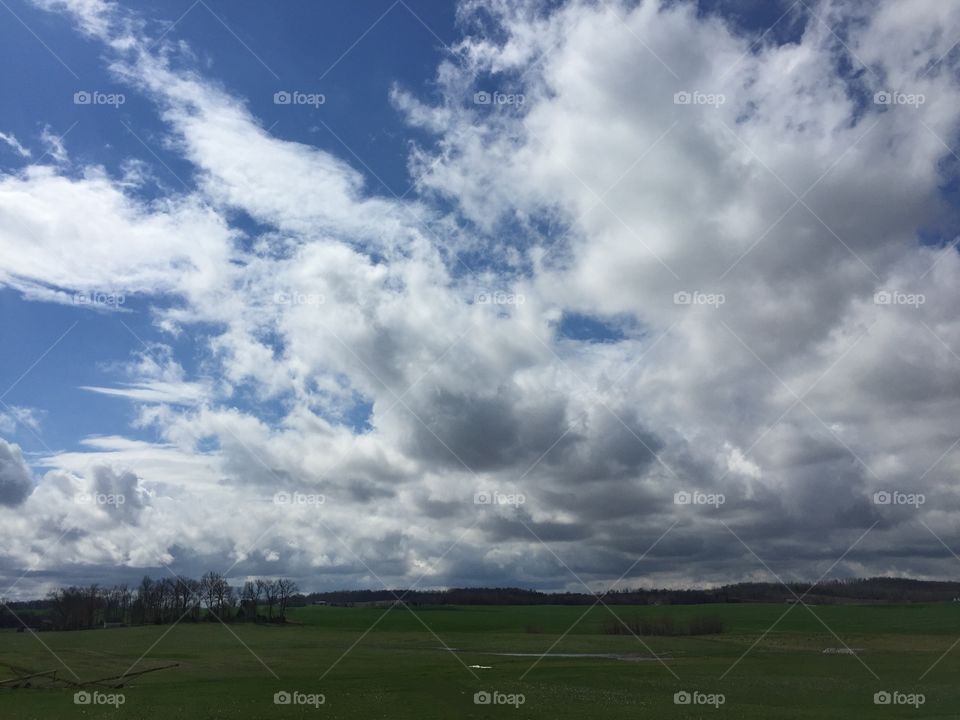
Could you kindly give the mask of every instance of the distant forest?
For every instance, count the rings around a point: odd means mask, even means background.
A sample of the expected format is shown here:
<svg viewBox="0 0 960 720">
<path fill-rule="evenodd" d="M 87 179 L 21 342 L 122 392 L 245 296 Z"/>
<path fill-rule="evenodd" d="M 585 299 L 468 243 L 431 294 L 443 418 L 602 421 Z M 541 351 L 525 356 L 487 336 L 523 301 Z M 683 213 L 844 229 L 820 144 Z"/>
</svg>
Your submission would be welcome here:
<svg viewBox="0 0 960 720">
<path fill-rule="evenodd" d="M 607 605 L 658 605 L 758 602 L 779 603 L 794 601 L 801 596 L 807 604 L 900 603 L 945 602 L 960 597 L 960 582 L 925 581 L 902 578 L 876 578 L 833 580 L 819 583 L 812 587 L 809 583 L 788 583 L 787 587 L 779 583 L 738 583 L 711 589 L 628 589 L 611 591 L 601 594 Z M 598 595 L 583 593 L 551 593 L 515 588 L 457 588 L 439 591 L 373 590 L 352 590 L 312 593 L 305 596 L 307 604 L 323 603 L 333 605 L 389 604 L 401 598 L 404 603 L 413 605 L 588 605 L 596 602 Z"/>
<path fill-rule="evenodd" d="M 0 627 L 70 630 L 112 626 L 204 621 L 285 623 L 287 608 L 316 605 L 351 607 L 409 605 L 413 607 L 447 605 L 591 605 L 601 596 L 607 605 L 662 605 L 759 602 L 790 603 L 800 598 L 807 604 L 834 604 L 950 602 L 960 598 L 960 582 L 926 581 L 888 577 L 826 581 L 817 584 L 739 583 L 712 589 L 630 589 L 611 591 L 600 596 L 584 593 L 552 593 L 514 588 L 460 588 L 432 591 L 406 590 L 345 590 L 302 594 L 295 582 L 285 579 L 257 579 L 232 587 L 227 579 L 216 573 L 208 573 L 198 580 L 184 577 L 154 579 L 146 577 L 133 589 L 126 585 L 70 587 L 53 591 L 44 599 L 14 602 L 0 601 Z"/>
</svg>

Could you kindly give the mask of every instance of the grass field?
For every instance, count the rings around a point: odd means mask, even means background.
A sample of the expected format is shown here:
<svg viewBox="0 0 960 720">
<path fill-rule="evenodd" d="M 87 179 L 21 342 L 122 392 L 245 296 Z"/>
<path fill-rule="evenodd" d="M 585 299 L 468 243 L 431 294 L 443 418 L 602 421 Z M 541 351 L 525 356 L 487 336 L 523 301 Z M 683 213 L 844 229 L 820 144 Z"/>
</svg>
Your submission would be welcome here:
<svg viewBox="0 0 960 720">
<path fill-rule="evenodd" d="M 205 623 L 73 632 L 0 633 L 0 680 L 30 671 L 59 670 L 59 677 L 86 681 L 123 673 L 144 654 L 134 671 L 177 662 L 180 666 L 130 679 L 122 689 L 99 688 L 101 693 L 123 693 L 123 705 L 74 705 L 74 691 L 39 678 L 31 688 L 0 689 L 0 718 L 49 720 L 53 718 L 535 718 L 955 718 L 960 716 L 960 645 L 940 659 L 960 637 L 960 605 L 830 606 L 803 607 L 760 604 L 729 605 L 613 608 L 625 619 L 669 615 L 684 627 L 692 616 L 708 613 L 722 616 L 725 630 L 720 635 L 637 638 L 603 633 L 611 612 L 602 606 L 452 607 L 401 609 L 310 607 L 290 610 L 288 626 L 224 625 Z M 923 705 L 874 705 L 874 692 L 923 693 Z M 275 705 L 274 694 L 280 691 L 323 694 L 323 705 Z M 723 695 L 724 704 L 677 705 L 673 695 L 681 691 Z M 523 696 L 523 704 L 476 705 L 473 694 L 484 691 Z M 845 645 L 859 650 L 856 656 L 822 653 Z M 534 657 L 550 649 L 554 657 Z M 774 630 L 762 635 L 786 612 Z"/>
</svg>

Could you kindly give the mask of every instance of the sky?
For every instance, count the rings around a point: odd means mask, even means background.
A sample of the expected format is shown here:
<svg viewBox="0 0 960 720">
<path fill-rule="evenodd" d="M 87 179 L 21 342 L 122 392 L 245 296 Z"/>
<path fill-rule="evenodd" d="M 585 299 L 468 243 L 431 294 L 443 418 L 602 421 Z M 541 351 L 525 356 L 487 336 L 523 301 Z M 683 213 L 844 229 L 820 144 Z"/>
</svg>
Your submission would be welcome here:
<svg viewBox="0 0 960 720">
<path fill-rule="evenodd" d="M 495 585 L 575 591 L 882 575 L 947 579 L 959 574 L 960 356 L 958 221 L 960 5 L 940 2 L 661 0 L 500 0 L 344 2 L 4 0 L 0 8 L 0 254 L 0 595 L 35 598 L 62 584 L 136 582 L 145 574 L 223 572 L 238 584 L 254 576 L 293 577 L 304 590 Z"/>
</svg>

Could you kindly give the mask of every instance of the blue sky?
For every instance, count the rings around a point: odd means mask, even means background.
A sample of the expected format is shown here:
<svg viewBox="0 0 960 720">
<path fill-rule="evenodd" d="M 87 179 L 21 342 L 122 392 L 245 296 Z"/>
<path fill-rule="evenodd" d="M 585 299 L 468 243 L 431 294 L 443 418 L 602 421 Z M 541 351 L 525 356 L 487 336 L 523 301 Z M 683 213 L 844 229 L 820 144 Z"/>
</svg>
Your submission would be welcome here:
<svg viewBox="0 0 960 720">
<path fill-rule="evenodd" d="M 407 194 L 413 181 L 406 164 L 410 141 L 432 139 L 406 123 L 388 98 L 395 84 L 430 99 L 435 93 L 435 68 L 457 40 L 454 4 L 422 2 L 394 3 L 295 3 L 279 13 L 265 13 L 259 1 L 198 4 L 186 0 L 139 5 L 138 12 L 155 24 L 167 41 L 190 43 L 200 67 L 232 93 L 244 98 L 252 113 L 276 136 L 319 147 L 343 158 L 365 176 L 371 191 L 386 196 Z M 147 199 L 194 186 L 192 166 L 166 147 L 155 104 L 110 75 L 100 44 L 78 35 L 66 20 L 24 2 L 9 8 L 25 25 L 13 20 L 0 28 L 0 39 L 23 72 L 5 74 L 0 83 L 3 96 L 17 99 L 4 114 L 4 130 L 19 138 L 35 138 L 44 127 L 66 139 L 76 160 L 102 166 L 117 174 L 132 157 L 150 165 L 157 181 L 137 191 Z M 65 331 L 68 335 L 4 398 L 9 404 L 27 403 L 45 411 L 43 437 L 22 426 L 13 435 L 28 453 L 78 449 L 86 436 L 122 434 L 146 440 L 157 440 L 155 432 L 130 427 L 134 411 L 122 401 L 90 394 L 82 387 L 104 385 L 116 379 L 116 369 L 144 350 L 143 342 L 170 341 L 152 327 L 148 305 L 134 296 L 125 299 L 121 324 L 110 312 L 92 313 L 85 308 L 24 301 L 17 291 L 0 291 L 5 326 L 22 341 L 0 357 L 1 376 L 17 378 Z M 615 324 L 573 313 L 564 316 L 558 331 L 575 339 L 607 341 L 623 336 Z M 77 89 L 124 94 L 124 105 L 91 121 L 90 108 L 71 102 Z M 277 87 L 324 94 L 326 102 L 310 113 L 273 103 Z M 198 373 L 205 350 L 186 336 L 173 344 L 183 366 Z M 770 9 L 752 8 L 735 16 L 746 25 L 763 26 Z M 359 429 L 367 425 L 367 403 L 361 402 L 346 420 Z M 27 161 L 5 147 L 2 167 L 14 172 Z M 238 229 L 255 232 L 257 224 L 239 211 L 233 218 Z M 702 3 L 704 12 L 723 11 L 722 4 Z M 37 141 L 30 148 L 36 157 L 46 149 Z M 481 253 L 471 257 L 470 265 L 485 262 Z"/>
<path fill-rule="evenodd" d="M 245 98 L 251 110 L 276 136 L 313 145 L 346 157 L 380 195 L 403 194 L 412 182 L 406 166 L 408 144 L 415 136 L 389 102 L 390 88 L 397 83 L 429 96 L 439 58 L 454 40 L 454 5 L 411 1 L 405 6 L 391 3 L 295 3 L 279 13 L 264 13 L 262 2 L 208 2 L 209 9 L 193 1 L 141 3 L 137 11 L 160 27 L 176 22 L 163 37 L 197 47 L 199 65 L 230 91 Z M 2 129 L 20 138 L 36 138 L 44 127 L 65 138 L 75 159 L 119 173 L 125 161 L 135 157 L 151 166 L 158 182 L 139 191 L 148 197 L 193 186 L 193 168 L 165 146 L 155 104 L 110 76 L 100 44 L 77 34 L 68 21 L 23 2 L 13 2 L 0 29 L 0 42 L 17 69 L 0 77 L 2 96 L 17 99 L 5 105 Z M 0 293 L 3 327 L 20 340 L 0 356 L 0 377 L 15 379 L 75 323 L 79 323 L 4 399 L 9 404 L 28 404 L 44 410 L 44 434 L 39 438 L 26 427 L 17 428 L 13 437 L 29 453 L 77 449 L 84 436 L 125 433 L 145 440 L 156 435 L 130 427 L 133 411 L 125 402 L 92 394 L 81 387 L 104 385 L 116 378 L 116 368 L 144 349 L 141 343 L 164 339 L 153 329 L 146 304 L 131 296 L 124 305 L 123 326 L 109 313 L 92 313 L 83 308 L 24 301 L 18 293 L 4 288 Z M 125 94 L 125 103 L 113 113 L 100 114 L 91 122 L 89 107 L 73 105 L 73 93 L 84 89 Z M 324 93 L 327 102 L 313 113 L 272 103 L 277 87 Z M 197 371 L 205 350 L 187 337 L 175 344 L 178 358 L 192 371 Z M 11 172 L 23 166 L 25 160 L 5 146 L 0 153 L 0 167 Z M 46 150 L 38 141 L 26 146 L 38 157 Z M 252 224 L 238 213 L 237 226 L 248 229 Z M 349 155 L 340 140 L 358 154 L 363 163 Z"/>
<path fill-rule="evenodd" d="M 3 104 L 0 115 L 0 480 L 1 574 L 38 593 L 56 576 L 106 581 L 169 565 L 191 572 L 233 562 L 236 576 L 288 573 L 306 587 L 509 584 L 560 590 L 617 583 L 706 584 L 767 576 L 717 520 L 721 518 L 789 577 L 815 577 L 870 527 L 869 540 L 836 567 L 836 574 L 950 575 L 952 558 L 923 544 L 951 531 L 960 513 L 952 488 L 960 463 L 952 422 L 960 408 L 960 327 L 956 319 L 957 258 L 958 10 L 930 0 L 912 9 L 850 2 L 542 2 L 522 0 L 284 3 L 208 0 L 119 4 L 104 0 L 14 0 L 0 10 Z M 269 501 L 280 491 L 325 494 L 322 514 Z M 76 500 L 106 490 L 131 496 L 122 515 Z M 923 507 L 885 507 L 877 492 L 922 493 Z M 477 506 L 472 498 L 487 491 L 528 498 L 521 506 Z M 685 507 L 676 492 L 726 497 L 722 508 Z M 322 104 L 277 103 L 281 93 L 323 96 Z M 618 576 L 654 544 L 648 567 Z M 76 104 L 84 91 L 124 102 Z M 72 528 L 78 539 L 48 543 Z"/>
</svg>

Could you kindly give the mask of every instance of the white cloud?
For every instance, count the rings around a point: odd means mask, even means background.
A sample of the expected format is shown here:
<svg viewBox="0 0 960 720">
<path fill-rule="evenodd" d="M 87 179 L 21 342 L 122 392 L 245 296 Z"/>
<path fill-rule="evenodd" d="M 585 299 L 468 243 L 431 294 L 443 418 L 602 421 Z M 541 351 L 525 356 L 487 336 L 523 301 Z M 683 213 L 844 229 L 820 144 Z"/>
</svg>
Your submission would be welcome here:
<svg viewBox="0 0 960 720">
<path fill-rule="evenodd" d="M 524 2 L 466 2 L 460 12 L 468 34 L 438 72 L 440 100 L 434 107 L 395 87 L 395 106 L 437 138 L 412 154 L 421 196 L 403 201 L 376 195 L 349 158 L 271 136 L 241 101 L 202 77 L 148 53 L 138 20 L 109 4 L 44 2 L 74 12 L 82 29 L 112 46 L 117 75 L 158 103 L 173 147 L 195 167 L 197 187 L 150 203 L 137 198 L 142 168 L 117 179 L 91 166 L 71 177 L 37 165 L 0 179 L 0 282 L 34 295 L 112 290 L 181 301 L 152 308 L 159 330 L 201 333 L 207 356 L 191 378 L 168 348 L 149 348 L 112 385 L 87 388 L 138 402 L 138 425 L 158 430 L 162 443 L 91 437 L 85 451 L 48 456 L 50 471 L 23 508 L 48 535 L 61 533 L 53 509 L 107 471 L 147 497 L 134 519 L 99 514 L 100 538 L 79 537 L 51 561 L 128 566 L 242 557 L 320 582 L 412 581 L 471 527 L 430 576 L 447 584 L 508 580 L 556 587 L 570 583 L 535 533 L 592 583 L 616 578 L 675 518 L 683 522 L 646 567 L 647 577 L 700 582 L 749 576 L 751 561 L 708 537 L 717 524 L 672 504 L 675 489 L 723 491 L 728 516 L 797 576 L 814 573 L 796 557 L 832 560 L 882 513 L 869 498 L 880 487 L 921 488 L 930 496 L 930 522 L 947 528 L 958 510 L 949 484 L 959 461 L 948 428 L 960 409 L 960 326 L 954 317 L 960 266 L 955 250 L 919 245 L 917 232 L 945 215 L 941 192 L 960 96 L 944 27 L 960 19 L 946 3 L 918 3 L 911 11 L 832 1 L 813 8 L 829 24 L 843 24 L 847 48 L 812 18 L 796 42 L 762 44 L 686 3 L 611 6 L 573 1 L 548 13 Z M 559 336 L 558 321 L 571 312 L 624 323 L 623 341 L 591 344 Z M 876 530 L 864 549 L 923 535 L 898 516 Z M 325 494 L 323 508 L 278 508 L 270 499 L 280 489 Z M 529 500 L 517 509 L 473 505 L 474 492 L 521 490 Z M 270 229 L 242 244 L 228 217 L 239 208 Z M 889 89 L 925 95 L 921 107 L 873 104 L 874 93 Z M 899 559 L 902 572 L 936 573 L 937 559 L 921 556 Z M 523 94 L 523 104 L 474 104 L 474 92 Z M 876 292 L 923 293 L 923 304 L 877 303 Z M 467 272 L 450 253 L 469 248 L 492 259 Z M 491 10 L 500 30 L 485 36 L 471 20 L 480 9 Z M 723 104 L 674 103 L 683 91 L 724 96 Z M 499 292 L 525 299 L 499 305 L 472 301 Z M 862 73 L 838 72 L 842 60 L 870 64 Z M 454 217 L 437 210 L 437 195 L 454 203 Z M 139 541 L 134 547 L 123 524 L 136 520 Z M 353 427 L 369 405 L 368 428 Z"/>
<path fill-rule="evenodd" d="M 63 135 L 57 135 L 51 130 L 49 126 L 45 126 L 41 135 L 41 139 L 47 148 L 46 154 L 50 156 L 56 164 L 63 164 L 67 162 L 69 158 L 64 142 Z"/>
<path fill-rule="evenodd" d="M 30 150 L 21 145 L 17 138 L 11 134 L 0 132 L 0 141 L 12 149 L 23 158 L 28 158 L 32 156 Z"/>
<path fill-rule="evenodd" d="M 36 432 L 40 431 L 41 427 L 41 420 L 45 414 L 41 409 L 35 408 L 4 404 L 3 408 L 0 412 L 0 432 L 8 434 L 12 434 L 21 426 Z"/>
</svg>

